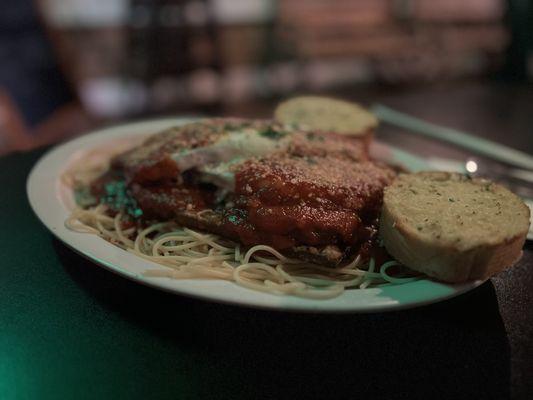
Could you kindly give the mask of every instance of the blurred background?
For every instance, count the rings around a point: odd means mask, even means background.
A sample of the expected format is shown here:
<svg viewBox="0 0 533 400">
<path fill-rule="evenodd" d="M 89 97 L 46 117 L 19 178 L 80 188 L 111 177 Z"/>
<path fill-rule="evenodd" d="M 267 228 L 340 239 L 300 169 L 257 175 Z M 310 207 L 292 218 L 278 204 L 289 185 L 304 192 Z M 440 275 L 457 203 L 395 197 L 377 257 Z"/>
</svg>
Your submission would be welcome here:
<svg viewBox="0 0 533 400">
<path fill-rule="evenodd" d="M 533 0 L 134 0 L 3 0 L 0 18 L 0 153 L 29 148 L 64 139 L 96 127 L 125 121 L 164 115 L 229 115 L 267 117 L 278 100 L 296 93 L 322 93 L 368 102 L 396 93 L 410 93 L 430 87 L 429 97 L 437 98 L 443 87 L 465 92 L 474 97 L 487 86 L 507 82 L 529 92 L 533 78 Z"/>
</svg>

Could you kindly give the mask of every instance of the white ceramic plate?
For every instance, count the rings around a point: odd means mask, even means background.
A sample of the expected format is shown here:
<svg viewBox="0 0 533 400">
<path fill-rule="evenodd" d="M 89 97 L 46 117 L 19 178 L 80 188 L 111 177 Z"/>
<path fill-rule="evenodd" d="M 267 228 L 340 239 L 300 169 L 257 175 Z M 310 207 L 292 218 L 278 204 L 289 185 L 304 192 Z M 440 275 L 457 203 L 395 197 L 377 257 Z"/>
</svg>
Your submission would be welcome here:
<svg viewBox="0 0 533 400">
<path fill-rule="evenodd" d="M 104 129 L 81 137 L 54 148 L 40 159 L 31 172 L 27 184 L 27 190 L 30 203 L 36 214 L 53 234 L 73 249 L 109 270 L 140 283 L 167 291 L 221 302 L 282 310 L 294 310 L 314 312 L 374 312 L 412 307 L 432 303 L 453 297 L 479 286 L 483 282 L 479 281 L 456 285 L 449 285 L 427 280 L 421 280 L 401 285 L 361 290 L 357 289 L 345 291 L 340 297 L 327 300 L 313 300 L 287 296 L 283 297 L 254 291 L 240 287 L 231 282 L 212 280 L 174 280 L 167 278 L 144 277 L 143 271 L 162 267 L 129 253 L 94 235 L 70 231 L 65 227 L 64 222 L 73 203 L 72 193 L 60 180 L 61 174 L 72 161 L 88 150 L 105 145 L 111 146 L 119 142 L 139 140 L 141 136 L 157 132 L 169 127 L 185 123 L 191 120 L 179 118 L 170 118 L 130 124 Z M 428 169 L 422 159 L 399 150 L 376 144 L 375 150 L 390 161 L 402 164 L 412 170 Z"/>
</svg>

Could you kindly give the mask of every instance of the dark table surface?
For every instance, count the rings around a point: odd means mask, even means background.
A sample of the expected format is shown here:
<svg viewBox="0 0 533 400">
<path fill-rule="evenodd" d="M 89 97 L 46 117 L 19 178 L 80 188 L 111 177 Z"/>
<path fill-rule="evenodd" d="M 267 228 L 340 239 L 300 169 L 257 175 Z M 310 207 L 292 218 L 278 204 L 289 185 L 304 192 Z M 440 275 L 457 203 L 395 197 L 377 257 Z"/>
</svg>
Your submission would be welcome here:
<svg viewBox="0 0 533 400">
<path fill-rule="evenodd" d="M 26 197 L 25 183 L 28 172 L 44 150 L 0 158 L 0 255 L 0 399 L 88 399 L 309 398 L 484 398 L 533 398 L 533 246 L 528 242 L 520 263 L 465 295 L 438 304 L 405 311 L 363 315 L 319 315 L 273 312 L 216 304 L 160 292 L 123 279 L 87 261 L 53 238 L 32 213 Z M 522 86 L 466 84 L 377 95 L 384 103 L 428 120 L 477 133 L 533 154 L 533 87 Z M 424 153 L 462 156 L 458 150 L 416 139 L 385 127 L 378 136 L 404 147 L 415 146 Z"/>
</svg>

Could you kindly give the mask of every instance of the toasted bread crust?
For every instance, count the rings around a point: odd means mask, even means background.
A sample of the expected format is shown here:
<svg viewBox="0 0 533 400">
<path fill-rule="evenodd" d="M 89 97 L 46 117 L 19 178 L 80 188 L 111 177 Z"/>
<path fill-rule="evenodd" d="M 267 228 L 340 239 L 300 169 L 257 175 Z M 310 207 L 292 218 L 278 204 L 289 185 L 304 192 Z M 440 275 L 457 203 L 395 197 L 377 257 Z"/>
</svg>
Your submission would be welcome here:
<svg viewBox="0 0 533 400">
<path fill-rule="evenodd" d="M 443 216 L 450 211 L 446 209 L 446 203 L 419 204 L 417 209 L 422 215 L 413 216 L 407 208 L 402 208 L 398 198 L 407 191 L 417 191 L 409 183 L 426 181 L 440 190 L 439 182 L 445 189 L 453 181 L 455 191 L 477 189 L 477 185 L 488 185 L 486 180 L 465 180 L 458 174 L 434 172 L 403 176 L 389 188 L 385 192 L 380 224 L 380 234 L 387 251 L 399 261 L 410 268 L 446 282 L 461 282 L 480 279 L 486 279 L 511 266 L 520 258 L 527 233 L 529 222 L 529 209 L 520 201 L 516 201 L 515 196 L 506 189 L 498 185 L 491 184 L 498 201 L 508 201 L 503 206 L 517 218 L 512 227 L 506 227 L 506 231 L 495 237 L 483 231 L 479 231 L 479 237 L 461 236 L 460 217 L 455 227 Z M 418 221 L 434 218 L 433 224 L 441 224 L 438 235 L 428 231 L 415 221 L 418 217 Z M 487 215 L 468 214 L 468 223 L 475 226 L 484 226 L 480 221 Z M 461 240 L 455 243 L 449 240 L 448 232 L 452 232 Z M 461 193 L 457 193 L 457 201 L 461 200 Z M 465 204 L 469 206 L 475 208 L 477 204 Z M 489 198 L 493 195 L 488 193 Z"/>
<path fill-rule="evenodd" d="M 372 139 L 374 131 L 378 124 L 376 117 L 358 104 L 326 97 L 314 96 L 300 96 L 285 101 L 278 105 L 274 113 L 275 120 L 284 124 L 294 124 L 300 127 L 300 129 L 325 132 L 332 132 L 352 136 L 362 140 L 367 147 Z"/>
</svg>

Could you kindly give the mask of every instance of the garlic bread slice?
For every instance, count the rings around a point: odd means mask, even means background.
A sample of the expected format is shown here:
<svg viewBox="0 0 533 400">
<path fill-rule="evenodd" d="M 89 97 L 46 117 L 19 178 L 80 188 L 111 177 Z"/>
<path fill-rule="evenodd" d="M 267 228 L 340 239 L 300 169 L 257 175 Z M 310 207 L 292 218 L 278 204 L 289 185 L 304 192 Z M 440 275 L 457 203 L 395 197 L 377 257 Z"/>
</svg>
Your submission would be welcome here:
<svg viewBox="0 0 533 400">
<path fill-rule="evenodd" d="M 511 266 L 520 258 L 529 226 L 529 209 L 520 198 L 502 186 L 483 179 L 473 179 L 457 173 L 437 172 L 420 172 L 422 173 L 400 175 L 391 186 L 385 189 L 380 225 L 380 233 L 384 244 L 388 252 L 399 261 L 409 268 L 445 282 L 461 282 L 487 278 Z"/>
</svg>

